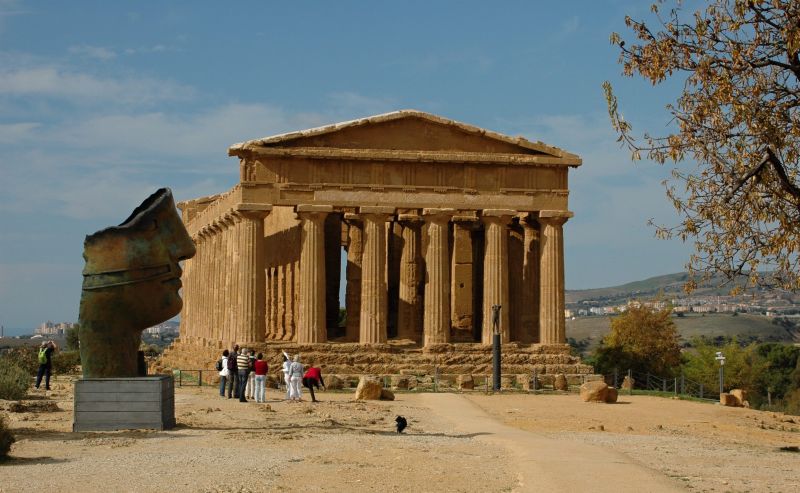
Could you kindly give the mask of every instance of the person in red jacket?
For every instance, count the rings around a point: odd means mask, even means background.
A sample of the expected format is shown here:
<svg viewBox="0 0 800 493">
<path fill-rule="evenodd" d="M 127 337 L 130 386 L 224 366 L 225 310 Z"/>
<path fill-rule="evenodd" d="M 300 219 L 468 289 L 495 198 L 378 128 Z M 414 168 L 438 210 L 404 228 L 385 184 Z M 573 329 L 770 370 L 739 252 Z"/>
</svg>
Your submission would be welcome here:
<svg viewBox="0 0 800 493">
<path fill-rule="evenodd" d="M 257 403 L 265 403 L 265 389 L 266 377 L 268 370 L 268 364 L 263 358 L 263 354 L 259 352 L 254 362 L 255 384 L 255 398 Z"/>
<path fill-rule="evenodd" d="M 302 380 L 304 386 L 308 388 L 311 394 L 312 402 L 318 402 L 315 397 L 314 388 L 320 389 L 320 386 L 324 388 L 325 386 L 321 373 L 321 369 L 314 366 L 313 362 L 309 364 L 309 368 L 305 373 Z"/>
</svg>

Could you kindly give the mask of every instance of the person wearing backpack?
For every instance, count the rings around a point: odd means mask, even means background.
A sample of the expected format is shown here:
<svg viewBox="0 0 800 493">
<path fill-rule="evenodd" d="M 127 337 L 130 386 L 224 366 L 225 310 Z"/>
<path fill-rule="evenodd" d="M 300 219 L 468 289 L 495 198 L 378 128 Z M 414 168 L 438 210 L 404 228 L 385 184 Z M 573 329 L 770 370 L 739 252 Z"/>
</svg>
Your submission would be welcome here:
<svg viewBox="0 0 800 493">
<path fill-rule="evenodd" d="M 229 352 L 227 349 L 223 351 L 221 359 L 217 359 L 216 368 L 219 373 L 220 378 L 219 393 L 221 397 L 225 398 L 225 390 L 227 381 L 229 377 L 230 373 L 228 369 L 228 360 Z"/>
<path fill-rule="evenodd" d="M 45 386 L 46 390 L 50 390 L 50 381 L 52 365 L 52 360 L 51 362 L 52 355 L 55 350 L 55 345 L 51 340 L 46 342 L 43 342 L 39 349 L 38 356 L 39 367 L 37 373 L 35 388 L 39 389 L 43 376 L 45 379 Z"/>
<path fill-rule="evenodd" d="M 227 390 L 228 398 L 239 397 L 238 386 L 239 385 L 238 378 L 238 366 L 237 362 L 239 346 L 234 344 L 233 352 L 229 353 L 229 356 L 227 360 L 227 368 L 229 371 L 229 375 L 227 383 Z"/>
</svg>

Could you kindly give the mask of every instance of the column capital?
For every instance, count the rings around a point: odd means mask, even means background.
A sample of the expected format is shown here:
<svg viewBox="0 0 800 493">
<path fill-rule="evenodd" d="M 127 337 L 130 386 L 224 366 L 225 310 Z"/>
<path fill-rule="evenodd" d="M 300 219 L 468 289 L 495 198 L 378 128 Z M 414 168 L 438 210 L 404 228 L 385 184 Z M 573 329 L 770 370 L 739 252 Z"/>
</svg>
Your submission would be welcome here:
<svg viewBox="0 0 800 493">
<path fill-rule="evenodd" d="M 351 212 L 348 212 L 343 215 L 343 219 L 347 224 L 356 223 L 360 223 L 364 220 L 360 214 Z"/>
<path fill-rule="evenodd" d="M 244 217 L 250 219 L 263 219 L 272 211 L 272 205 L 268 204 L 254 203 L 240 203 L 233 208 L 234 216 Z"/>
<path fill-rule="evenodd" d="M 448 208 L 426 208 L 422 210 L 422 214 L 426 222 L 433 222 L 445 220 L 449 221 L 450 219 L 457 211 L 456 209 Z"/>
<path fill-rule="evenodd" d="M 537 219 L 541 222 L 552 224 L 563 224 L 569 219 L 574 216 L 574 212 L 563 210 L 543 210 L 539 211 Z"/>
<path fill-rule="evenodd" d="M 412 225 L 422 223 L 423 219 L 419 214 L 407 213 L 398 214 L 397 218 L 399 222 L 405 225 Z"/>
<path fill-rule="evenodd" d="M 394 207 L 386 206 L 362 206 L 358 208 L 359 214 L 366 215 L 389 215 L 394 214 L 396 210 Z"/>
<path fill-rule="evenodd" d="M 517 215 L 518 211 L 510 209 L 484 209 L 481 213 L 481 217 L 498 217 L 500 218 L 505 217 L 509 217 L 509 219 Z"/>
<path fill-rule="evenodd" d="M 453 222 L 470 223 L 475 223 L 479 221 L 479 219 L 477 215 L 477 211 L 469 211 L 465 212 L 460 212 L 457 214 L 453 215 L 452 220 Z"/>
<path fill-rule="evenodd" d="M 273 206 L 271 204 L 255 203 L 240 203 L 235 206 L 235 210 L 242 212 L 262 212 L 265 216 L 271 212 Z"/>
<path fill-rule="evenodd" d="M 295 208 L 295 213 L 329 213 L 333 212 L 333 205 L 302 204 L 298 204 Z"/>
</svg>

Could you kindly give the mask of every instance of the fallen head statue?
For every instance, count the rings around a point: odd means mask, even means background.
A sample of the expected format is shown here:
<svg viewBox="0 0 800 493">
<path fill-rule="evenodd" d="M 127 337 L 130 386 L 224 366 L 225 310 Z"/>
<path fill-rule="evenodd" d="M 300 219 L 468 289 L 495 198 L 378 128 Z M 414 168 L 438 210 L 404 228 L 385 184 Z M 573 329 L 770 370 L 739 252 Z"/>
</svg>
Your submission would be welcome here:
<svg viewBox="0 0 800 493">
<path fill-rule="evenodd" d="M 83 254 L 86 264 L 83 273 L 79 334 L 81 358 L 84 377 L 137 377 L 137 354 L 143 330 L 178 315 L 183 305 L 179 293 L 182 271 L 179 262 L 194 256 L 195 247 L 177 212 L 171 191 L 164 187 L 151 195 L 119 226 L 106 228 L 86 237 Z"/>
</svg>

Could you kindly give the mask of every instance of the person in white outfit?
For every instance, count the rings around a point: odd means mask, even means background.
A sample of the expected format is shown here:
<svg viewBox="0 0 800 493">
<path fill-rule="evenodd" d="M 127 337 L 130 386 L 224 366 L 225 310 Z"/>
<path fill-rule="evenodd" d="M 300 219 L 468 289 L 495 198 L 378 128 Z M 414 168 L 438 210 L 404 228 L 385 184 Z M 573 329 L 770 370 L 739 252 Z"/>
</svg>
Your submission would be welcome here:
<svg viewBox="0 0 800 493">
<path fill-rule="evenodd" d="M 282 371 L 286 387 L 286 400 L 290 400 L 290 372 L 291 360 L 288 354 L 284 350 L 283 355 Z"/>
<path fill-rule="evenodd" d="M 303 365 L 300 362 L 300 357 L 299 354 L 294 356 L 294 359 L 289 368 L 290 380 L 290 399 L 293 401 L 301 401 L 302 395 L 301 386 L 302 378 L 304 371 Z"/>
</svg>

